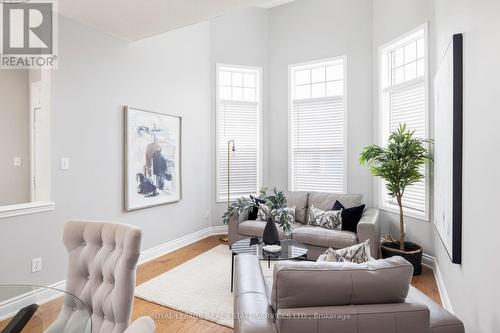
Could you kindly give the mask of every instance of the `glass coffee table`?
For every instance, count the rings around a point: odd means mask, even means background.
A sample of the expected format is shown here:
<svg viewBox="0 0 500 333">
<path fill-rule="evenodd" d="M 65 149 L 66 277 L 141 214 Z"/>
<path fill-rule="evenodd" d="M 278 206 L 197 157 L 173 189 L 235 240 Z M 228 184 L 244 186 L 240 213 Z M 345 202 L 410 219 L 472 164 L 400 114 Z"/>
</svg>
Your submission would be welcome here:
<svg viewBox="0 0 500 333">
<path fill-rule="evenodd" d="M 231 246 L 232 256 L 231 279 L 231 291 L 233 291 L 234 260 L 234 256 L 241 254 L 252 254 L 257 256 L 259 260 L 264 260 L 268 262 L 269 269 L 271 261 L 289 260 L 298 259 L 307 260 L 307 255 L 308 249 L 304 244 L 290 239 L 284 239 L 280 241 L 281 251 L 274 253 L 265 251 L 263 248 L 264 245 L 260 237 L 256 237 L 252 238 L 248 238 L 237 241 Z"/>
<path fill-rule="evenodd" d="M 80 298 L 65 291 L 49 287 L 30 285 L 13 285 L 0 285 L 0 332 L 5 333 L 58 333 L 62 332 L 75 333 L 91 333 L 92 329 L 91 314 L 87 305 Z"/>
</svg>

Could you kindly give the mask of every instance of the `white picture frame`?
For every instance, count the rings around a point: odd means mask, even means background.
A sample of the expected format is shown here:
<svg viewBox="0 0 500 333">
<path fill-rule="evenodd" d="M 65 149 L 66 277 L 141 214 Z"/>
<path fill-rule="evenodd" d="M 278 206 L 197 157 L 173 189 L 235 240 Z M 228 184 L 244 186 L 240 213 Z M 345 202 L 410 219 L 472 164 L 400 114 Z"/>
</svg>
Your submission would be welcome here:
<svg viewBox="0 0 500 333">
<path fill-rule="evenodd" d="M 124 205 L 127 212 L 150 207 L 174 203 L 181 200 L 181 143 L 182 117 L 135 108 L 124 106 L 125 120 L 124 142 L 125 152 L 125 188 Z"/>
</svg>

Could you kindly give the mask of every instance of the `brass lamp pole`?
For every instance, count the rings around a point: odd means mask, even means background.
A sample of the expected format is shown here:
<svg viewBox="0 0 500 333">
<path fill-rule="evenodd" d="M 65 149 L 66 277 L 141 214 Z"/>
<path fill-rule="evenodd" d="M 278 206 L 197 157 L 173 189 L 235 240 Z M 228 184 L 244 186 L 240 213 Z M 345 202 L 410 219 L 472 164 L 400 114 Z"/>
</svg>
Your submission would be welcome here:
<svg viewBox="0 0 500 333">
<path fill-rule="evenodd" d="M 235 141 L 230 139 L 227 143 L 227 199 L 227 206 L 229 209 L 231 200 L 230 197 L 230 158 L 231 152 L 235 153 Z M 228 235 L 226 234 L 227 235 L 222 235 L 219 239 L 224 242 L 228 242 Z"/>
</svg>

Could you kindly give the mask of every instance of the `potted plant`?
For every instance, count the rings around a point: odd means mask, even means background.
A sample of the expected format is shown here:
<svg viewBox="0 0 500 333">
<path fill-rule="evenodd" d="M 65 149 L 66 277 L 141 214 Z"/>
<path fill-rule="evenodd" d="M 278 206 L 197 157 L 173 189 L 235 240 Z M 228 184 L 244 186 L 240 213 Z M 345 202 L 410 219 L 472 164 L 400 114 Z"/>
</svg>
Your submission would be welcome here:
<svg viewBox="0 0 500 333">
<path fill-rule="evenodd" d="M 399 207 L 399 213 L 400 231 L 398 242 L 388 235 L 385 240 L 381 245 L 382 254 L 384 258 L 397 255 L 401 256 L 414 265 L 414 275 L 421 274 L 422 246 L 405 240 L 405 231 L 403 205 L 402 201 L 405 191 L 408 186 L 416 183 L 423 179 L 424 175 L 421 171 L 421 167 L 430 161 L 431 157 L 426 145 L 433 141 L 418 138 L 414 136 L 414 131 L 407 129 L 406 124 L 400 124 L 399 128 L 390 134 L 387 147 L 382 147 L 375 145 L 371 145 L 364 148 L 360 156 L 360 163 L 368 165 L 373 175 L 384 179 L 389 196 L 395 198 Z"/>
<path fill-rule="evenodd" d="M 286 204 L 287 202 L 285 194 L 281 191 L 274 189 L 273 194 L 268 196 L 266 188 L 262 188 L 258 198 L 260 202 L 264 201 L 269 210 L 267 217 L 267 222 L 262 236 L 263 240 L 266 245 L 273 245 L 279 243 L 279 234 L 276 225 L 276 223 L 282 228 L 285 233 L 291 232 L 291 223 L 293 222 L 294 216 L 291 210 L 287 209 Z M 232 216 L 236 214 L 241 214 L 250 210 L 258 207 L 257 201 L 250 198 L 242 197 L 231 203 L 223 216 L 223 223 L 227 224 Z"/>
</svg>

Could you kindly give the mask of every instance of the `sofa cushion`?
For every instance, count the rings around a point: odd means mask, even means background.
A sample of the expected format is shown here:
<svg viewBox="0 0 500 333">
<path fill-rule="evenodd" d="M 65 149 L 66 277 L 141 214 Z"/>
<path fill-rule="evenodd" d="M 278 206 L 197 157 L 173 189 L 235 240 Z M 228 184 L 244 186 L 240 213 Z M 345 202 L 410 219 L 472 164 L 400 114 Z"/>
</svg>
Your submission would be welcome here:
<svg viewBox="0 0 500 333">
<path fill-rule="evenodd" d="M 266 221 L 248 220 L 239 223 L 238 229 L 238 233 L 242 235 L 254 237 L 262 237 L 264 229 L 267 222 Z M 294 221 L 292 224 L 292 231 L 303 225 Z M 281 238 L 284 234 L 282 228 L 277 225 L 277 228 Z"/>
<path fill-rule="evenodd" d="M 299 262 L 289 261 L 276 264 L 274 268 L 273 277 L 272 303 L 274 310 L 294 308 L 368 304 L 401 303 L 406 299 L 413 273 L 413 266 L 403 258 L 397 256 L 382 260 L 371 261 L 360 264 L 346 262 L 342 263 L 332 262 Z"/>
<path fill-rule="evenodd" d="M 337 201 L 341 202 L 345 208 L 349 208 L 357 206 L 364 204 L 364 196 L 361 194 L 336 194 L 315 192 L 311 192 L 309 195 L 308 206 L 313 205 L 317 208 L 324 210 L 331 210 L 335 203 Z"/>
<path fill-rule="evenodd" d="M 309 193 L 304 191 L 290 191 L 285 194 L 287 199 L 287 207 L 291 207 L 295 206 L 295 221 L 303 224 L 306 224 L 306 219 L 308 203 L 308 199 Z"/>
<path fill-rule="evenodd" d="M 357 244 L 357 237 L 356 233 L 338 230 L 328 229 L 316 226 L 304 225 L 293 230 L 292 238 L 297 241 L 305 244 L 318 246 L 327 248 L 331 247 L 335 249 L 339 249 L 348 247 Z"/>
</svg>

